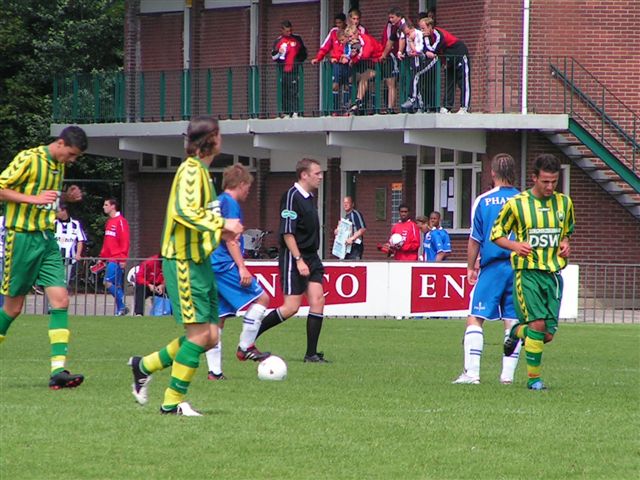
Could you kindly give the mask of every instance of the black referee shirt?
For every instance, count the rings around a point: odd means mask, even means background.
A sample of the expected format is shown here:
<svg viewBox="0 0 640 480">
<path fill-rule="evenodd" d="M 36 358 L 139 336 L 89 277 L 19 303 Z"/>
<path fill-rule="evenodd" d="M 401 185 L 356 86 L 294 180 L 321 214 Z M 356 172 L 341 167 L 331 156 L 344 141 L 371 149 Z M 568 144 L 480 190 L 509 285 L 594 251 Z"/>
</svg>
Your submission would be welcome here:
<svg viewBox="0 0 640 480">
<path fill-rule="evenodd" d="M 286 245 L 284 241 L 284 234 L 293 234 L 299 249 L 302 254 L 306 254 L 317 253 L 319 246 L 319 233 L 320 227 L 318 213 L 314 200 L 313 195 L 305 191 L 297 182 L 282 196 L 280 210 L 280 247 L 284 249 Z"/>
</svg>

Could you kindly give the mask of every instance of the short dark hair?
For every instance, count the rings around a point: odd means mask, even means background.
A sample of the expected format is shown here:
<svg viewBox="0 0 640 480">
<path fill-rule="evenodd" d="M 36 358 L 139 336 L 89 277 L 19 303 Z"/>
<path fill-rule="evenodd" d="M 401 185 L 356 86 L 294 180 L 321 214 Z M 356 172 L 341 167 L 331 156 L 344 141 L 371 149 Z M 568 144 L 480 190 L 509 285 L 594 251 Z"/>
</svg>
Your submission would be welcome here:
<svg viewBox="0 0 640 480">
<path fill-rule="evenodd" d="M 340 20 L 344 22 L 346 22 L 346 15 L 343 13 L 338 13 L 334 15 L 334 20 Z"/>
<path fill-rule="evenodd" d="M 403 203 L 399 205 L 398 210 L 399 211 L 403 209 L 408 209 L 406 210 L 411 211 L 410 206 L 409 208 L 408 204 Z"/>
<path fill-rule="evenodd" d="M 80 151 L 84 152 L 88 147 L 88 142 L 87 137 L 85 131 L 81 128 L 77 126 L 68 126 L 62 130 L 57 138 L 63 140 L 64 144 L 71 147 L 77 147 Z"/>
<path fill-rule="evenodd" d="M 543 171 L 553 173 L 559 172 L 561 168 L 561 164 L 557 157 L 552 154 L 540 154 L 535 158 L 534 167 L 534 175 L 539 176 L 540 172 Z"/>
<path fill-rule="evenodd" d="M 308 158 L 304 158 L 299 161 L 298 162 L 296 166 L 296 176 L 298 180 L 301 179 L 301 176 L 304 171 L 308 172 L 312 164 L 320 165 L 319 162 L 313 159 Z"/>
<path fill-rule="evenodd" d="M 120 209 L 120 202 L 114 197 L 108 197 L 110 198 L 106 198 L 105 201 L 115 206 L 117 212 L 118 211 L 119 213 Z"/>
<path fill-rule="evenodd" d="M 404 15 L 402 11 L 399 7 L 395 6 L 393 6 L 389 8 L 387 14 L 393 14 L 399 17 L 404 17 Z"/>
<path fill-rule="evenodd" d="M 290 20 L 283 20 L 281 23 L 281 27 L 284 28 L 292 28 L 292 24 Z"/>
</svg>

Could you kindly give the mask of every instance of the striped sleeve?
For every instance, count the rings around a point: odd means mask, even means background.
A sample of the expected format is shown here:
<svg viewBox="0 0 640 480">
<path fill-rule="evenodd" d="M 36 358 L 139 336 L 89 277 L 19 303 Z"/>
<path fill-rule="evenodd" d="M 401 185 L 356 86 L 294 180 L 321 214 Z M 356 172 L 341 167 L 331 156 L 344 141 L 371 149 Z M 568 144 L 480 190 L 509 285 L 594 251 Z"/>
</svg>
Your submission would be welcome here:
<svg viewBox="0 0 640 480">
<path fill-rule="evenodd" d="M 25 183 L 27 179 L 31 162 L 34 156 L 29 153 L 29 151 L 23 151 L 18 154 L 0 175 L 0 189 L 10 188 L 13 186 Z"/>
<path fill-rule="evenodd" d="M 219 212 L 219 207 L 217 215 L 213 210 L 205 208 L 203 194 L 204 189 L 203 180 L 199 170 L 195 165 L 183 164 L 184 168 L 178 173 L 179 177 L 176 183 L 175 194 L 175 209 L 177 213 L 175 221 L 190 229 L 196 230 L 201 232 L 210 231 L 217 231 L 221 230 L 224 224 L 224 220 Z"/>
<path fill-rule="evenodd" d="M 508 236 L 513 228 L 514 218 L 513 212 L 514 204 L 513 199 L 505 203 L 494 223 L 491 233 L 491 241 L 494 241 L 499 238 Z"/>
</svg>

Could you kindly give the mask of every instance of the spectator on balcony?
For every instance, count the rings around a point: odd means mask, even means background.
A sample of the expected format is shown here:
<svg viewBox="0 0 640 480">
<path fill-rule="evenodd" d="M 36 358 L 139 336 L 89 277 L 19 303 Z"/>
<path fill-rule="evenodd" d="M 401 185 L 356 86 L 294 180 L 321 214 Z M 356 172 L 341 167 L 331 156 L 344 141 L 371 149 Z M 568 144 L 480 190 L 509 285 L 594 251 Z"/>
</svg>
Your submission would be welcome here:
<svg viewBox="0 0 640 480">
<path fill-rule="evenodd" d="M 281 23 L 281 35 L 277 37 L 274 42 L 271 54 L 273 59 L 278 65 L 278 80 L 281 90 L 281 104 L 279 109 L 282 114 L 290 115 L 292 117 L 297 117 L 299 108 L 299 99 L 298 78 L 300 71 L 300 64 L 306 60 L 307 56 L 307 51 L 302 38 L 298 35 L 293 33 L 293 28 L 290 20 L 286 20 Z"/>
<path fill-rule="evenodd" d="M 451 33 L 440 27 L 435 27 L 435 21 L 430 18 L 424 18 L 419 22 L 425 41 L 426 54 L 430 59 L 437 55 L 445 55 L 445 66 L 446 86 L 444 104 L 440 113 L 449 113 L 454 106 L 455 89 L 457 84 L 460 90 L 460 108 L 458 113 L 463 114 L 468 113 L 470 101 L 470 72 L 469 53 L 465 44 Z"/>
<path fill-rule="evenodd" d="M 390 112 L 395 111 L 397 100 L 397 80 L 400 74 L 400 66 L 399 62 L 402 58 L 402 53 L 405 47 L 405 41 L 403 31 L 403 27 L 406 21 L 401 10 L 396 7 L 391 7 L 388 12 L 388 21 L 382 35 L 381 43 L 384 49 L 381 56 L 382 66 L 382 74 L 387 87 L 387 107 Z"/>
<path fill-rule="evenodd" d="M 434 27 L 435 26 L 436 20 L 436 7 L 430 7 L 427 11 L 423 11 L 418 13 L 418 21 L 423 19 L 424 18 L 429 18 L 433 19 L 434 23 Z"/>
<path fill-rule="evenodd" d="M 73 287 L 73 283 L 76 277 L 77 261 L 82 258 L 87 237 L 79 221 L 70 217 L 67 204 L 61 203 L 56 214 L 55 229 L 55 235 L 64 261 L 67 274 L 67 284 L 70 291 Z"/>
<path fill-rule="evenodd" d="M 428 93 L 433 81 L 431 73 L 434 67 L 437 63 L 437 59 L 428 59 L 424 52 L 424 41 L 422 32 L 414 27 L 409 21 L 404 25 L 404 32 L 406 39 L 406 48 L 405 52 L 408 59 L 412 75 L 412 87 L 410 95 L 406 101 L 401 105 L 402 109 L 410 112 L 431 110 L 433 104 L 431 100 L 432 95 Z"/>
<path fill-rule="evenodd" d="M 332 83 L 333 105 L 333 113 L 340 112 L 342 106 L 347 104 L 349 100 L 349 89 L 350 73 L 349 60 L 345 55 L 345 46 L 347 38 L 343 28 L 338 28 L 337 24 L 344 24 L 344 14 L 337 14 L 335 20 L 336 26 L 332 28 L 321 45 L 315 58 L 310 61 L 314 65 L 318 64 L 328 54 L 332 67 Z"/>
<path fill-rule="evenodd" d="M 124 293 L 124 270 L 129 253 L 130 241 L 129 225 L 127 221 L 121 213 L 118 200 L 114 198 L 107 198 L 103 204 L 103 211 L 108 217 L 105 227 L 104 242 L 99 257 L 107 261 L 104 282 L 107 292 L 114 297 L 116 305 L 116 315 L 121 316 L 126 315 L 129 311 L 125 304 Z"/>
<path fill-rule="evenodd" d="M 163 296 L 165 293 L 165 283 L 162 271 L 162 259 L 160 255 L 156 254 L 143 261 L 138 267 L 135 278 L 134 313 L 137 316 L 143 316 L 146 299 L 151 296 Z"/>
<path fill-rule="evenodd" d="M 358 87 L 356 99 L 349 109 L 350 113 L 354 114 L 360 112 L 364 106 L 364 100 L 368 87 L 369 81 L 375 78 L 375 64 L 379 62 L 383 51 L 382 45 L 374 38 L 367 34 L 361 34 L 356 27 L 351 26 L 346 29 L 346 34 L 348 39 L 350 50 L 349 54 L 350 64 L 358 74 Z"/>
<path fill-rule="evenodd" d="M 366 28 L 360 23 L 361 19 L 361 13 L 359 9 L 355 8 L 351 8 L 348 13 L 348 26 L 352 26 L 356 27 L 361 34 L 365 34 L 368 33 Z"/>
</svg>

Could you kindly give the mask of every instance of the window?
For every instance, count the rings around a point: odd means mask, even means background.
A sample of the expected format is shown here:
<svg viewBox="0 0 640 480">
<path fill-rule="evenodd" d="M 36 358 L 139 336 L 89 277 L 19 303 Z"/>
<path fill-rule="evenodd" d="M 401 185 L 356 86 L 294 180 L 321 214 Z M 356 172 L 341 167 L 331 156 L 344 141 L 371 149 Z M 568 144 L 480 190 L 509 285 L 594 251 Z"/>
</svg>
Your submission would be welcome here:
<svg viewBox="0 0 640 480">
<path fill-rule="evenodd" d="M 148 153 L 142 153 L 139 162 L 139 168 L 140 172 L 175 172 L 182 162 L 184 158 L 164 155 L 156 155 Z M 256 159 L 251 157 L 225 154 L 220 154 L 214 160 L 210 168 L 211 174 L 219 173 L 221 178 L 223 169 L 235 163 L 240 163 L 247 167 L 250 171 L 255 171 Z"/>
<path fill-rule="evenodd" d="M 440 212 L 442 226 L 453 233 L 467 233 L 471 222 L 470 216 L 473 202 L 480 191 L 480 179 L 482 166 L 475 153 L 434 147 L 420 147 L 420 155 L 418 165 L 418 203 L 419 207 L 416 215 L 428 215 L 433 211 Z"/>
</svg>

